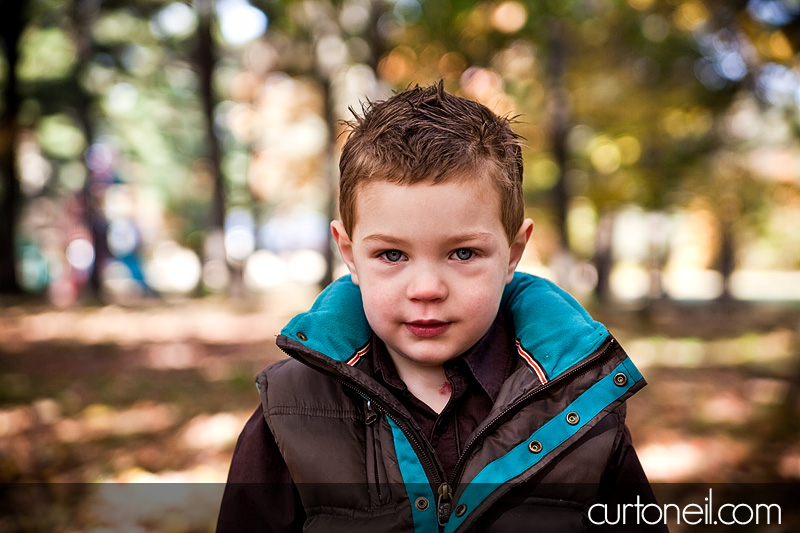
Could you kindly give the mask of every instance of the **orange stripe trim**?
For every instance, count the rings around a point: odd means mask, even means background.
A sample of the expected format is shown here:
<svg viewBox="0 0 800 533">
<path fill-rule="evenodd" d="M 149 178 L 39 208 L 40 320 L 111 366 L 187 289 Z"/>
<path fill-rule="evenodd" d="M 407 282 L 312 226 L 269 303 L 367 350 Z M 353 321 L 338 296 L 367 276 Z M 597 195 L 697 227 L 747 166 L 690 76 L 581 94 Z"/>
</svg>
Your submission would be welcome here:
<svg viewBox="0 0 800 533">
<path fill-rule="evenodd" d="M 368 352 L 370 347 L 370 343 L 368 343 L 355 353 L 346 363 L 347 365 L 351 366 L 355 366 L 363 357 Z"/>
<path fill-rule="evenodd" d="M 538 363 L 533 358 L 528 352 L 524 350 L 518 338 L 515 341 L 519 355 L 523 358 L 526 362 L 537 375 L 542 383 L 543 384 L 548 382 L 547 376 L 544 371 Z"/>
</svg>

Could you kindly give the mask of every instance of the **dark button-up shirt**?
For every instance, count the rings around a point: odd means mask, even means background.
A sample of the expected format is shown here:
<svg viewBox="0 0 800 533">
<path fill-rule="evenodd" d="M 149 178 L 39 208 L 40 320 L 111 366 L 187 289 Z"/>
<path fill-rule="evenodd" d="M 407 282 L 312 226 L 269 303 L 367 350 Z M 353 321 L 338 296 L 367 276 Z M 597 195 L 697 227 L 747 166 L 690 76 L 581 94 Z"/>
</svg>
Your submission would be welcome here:
<svg viewBox="0 0 800 533">
<path fill-rule="evenodd" d="M 408 410 L 434 449 L 447 477 L 451 476 L 467 440 L 480 423 L 486 419 L 505 381 L 515 368 L 516 360 L 512 336 L 508 334 L 510 326 L 500 314 L 484 336 L 471 348 L 459 357 L 444 363 L 445 375 L 451 386 L 451 398 L 439 415 L 426 404 L 413 395 L 399 376 L 395 366 L 383 342 L 378 337 L 373 337 L 372 348 L 373 363 L 376 379 L 387 387 Z"/>
</svg>

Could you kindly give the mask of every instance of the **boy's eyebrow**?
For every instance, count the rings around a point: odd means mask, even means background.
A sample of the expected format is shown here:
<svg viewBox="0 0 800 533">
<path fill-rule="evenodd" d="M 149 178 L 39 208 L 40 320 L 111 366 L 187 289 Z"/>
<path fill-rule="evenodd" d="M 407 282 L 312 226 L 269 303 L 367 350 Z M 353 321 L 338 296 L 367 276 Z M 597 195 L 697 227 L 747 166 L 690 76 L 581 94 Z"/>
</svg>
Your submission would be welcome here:
<svg viewBox="0 0 800 533">
<path fill-rule="evenodd" d="M 490 240 L 494 237 L 493 233 L 476 231 L 477 232 L 471 232 L 453 235 L 453 236 L 448 238 L 446 242 L 458 243 L 478 241 L 485 241 Z"/>
<path fill-rule="evenodd" d="M 454 243 L 454 244 L 473 241 L 483 241 L 490 240 L 494 235 L 489 232 L 479 232 L 471 232 L 450 236 L 445 239 L 445 243 Z M 376 233 L 365 236 L 362 241 L 366 243 L 374 242 L 383 244 L 396 245 L 400 246 L 408 244 L 407 240 L 395 236 L 384 234 Z"/>
<path fill-rule="evenodd" d="M 366 243 L 370 242 L 374 242 L 384 244 L 401 245 L 406 244 L 405 240 L 391 235 L 375 233 L 366 236 L 361 240 Z"/>
</svg>

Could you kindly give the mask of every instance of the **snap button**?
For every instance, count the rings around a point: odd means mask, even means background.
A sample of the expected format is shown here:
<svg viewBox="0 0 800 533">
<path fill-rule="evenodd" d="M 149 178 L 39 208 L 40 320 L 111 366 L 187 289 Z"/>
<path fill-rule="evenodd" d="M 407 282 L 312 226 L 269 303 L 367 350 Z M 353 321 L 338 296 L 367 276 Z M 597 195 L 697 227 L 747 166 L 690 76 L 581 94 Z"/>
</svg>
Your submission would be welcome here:
<svg viewBox="0 0 800 533">
<path fill-rule="evenodd" d="M 308 339 L 307 335 L 301 332 L 298 332 L 297 334 L 297 338 L 302 341 L 307 341 Z"/>
<path fill-rule="evenodd" d="M 532 453 L 537 454 L 541 452 L 543 448 L 541 442 L 537 440 L 532 440 L 529 444 L 528 448 Z"/>
<path fill-rule="evenodd" d="M 613 379 L 614 383 L 618 386 L 624 386 L 628 383 L 628 378 L 626 374 L 620 372 L 615 375 Z"/>
<path fill-rule="evenodd" d="M 467 506 L 465 504 L 462 504 L 458 505 L 455 511 L 455 515 L 460 518 L 461 517 L 465 514 L 467 510 Z"/>
<path fill-rule="evenodd" d="M 429 502 L 427 498 L 423 497 L 420 497 L 415 500 L 415 507 L 419 510 L 421 511 L 425 511 L 429 506 Z"/>
<path fill-rule="evenodd" d="M 569 412 L 566 416 L 566 420 L 568 424 L 573 425 L 579 424 L 580 418 L 577 412 L 572 411 L 574 412 Z"/>
</svg>

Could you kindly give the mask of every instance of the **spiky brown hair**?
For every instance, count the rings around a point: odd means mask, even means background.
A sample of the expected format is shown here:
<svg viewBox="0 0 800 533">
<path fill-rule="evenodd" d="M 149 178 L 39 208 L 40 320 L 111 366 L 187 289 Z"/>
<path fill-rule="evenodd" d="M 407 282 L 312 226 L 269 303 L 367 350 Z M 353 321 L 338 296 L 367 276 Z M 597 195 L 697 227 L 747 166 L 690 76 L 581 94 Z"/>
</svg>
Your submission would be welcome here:
<svg viewBox="0 0 800 533">
<path fill-rule="evenodd" d="M 339 213 L 346 231 L 351 237 L 356 220 L 356 195 L 363 184 L 379 180 L 405 185 L 410 185 L 424 181 L 436 183 L 451 179 L 489 179 L 499 191 L 501 219 L 509 241 L 513 240 L 524 218 L 522 188 L 523 166 L 519 136 L 511 130 L 512 119 L 498 116 L 482 104 L 445 92 L 443 82 L 435 85 L 411 88 L 382 101 L 364 103 L 360 114 L 352 110 L 355 119 L 348 123 L 349 133 L 340 158 Z"/>
</svg>

